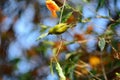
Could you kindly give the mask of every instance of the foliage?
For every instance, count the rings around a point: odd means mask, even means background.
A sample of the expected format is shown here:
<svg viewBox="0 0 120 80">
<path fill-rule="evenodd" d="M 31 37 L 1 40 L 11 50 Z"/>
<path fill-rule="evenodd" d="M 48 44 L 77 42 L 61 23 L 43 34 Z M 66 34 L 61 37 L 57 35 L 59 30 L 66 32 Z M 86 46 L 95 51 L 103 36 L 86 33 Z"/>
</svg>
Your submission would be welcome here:
<svg viewBox="0 0 120 80">
<path fill-rule="evenodd" d="M 0 57 L 0 80 L 2 80 L 3 76 L 9 75 L 10 76 L 16 75 L 16 77 L 20 79 L 17 80 L 39 80 L 45 79 L 46 75 L 52 74 L 53 76 L 56 72 L 60 80 L 112 80 L 110 79 L 116 80 L 120 78 L 120 60 L 119 62 L 120 56 L 120 32 L 119 34 L 120 21 L 119 16 L 120 18 L 120 11 L 117 7 L 116 5 L 118 1 L 119 0 L 113 0 L 113 3 L 109 0 L 80 0 L 80 3 L 74 3 L 74 1 L 70 0 L 46 0 L 44 4 L 45 5 L 39 5 L 39 2 L 30 0 L 25 0 L 26 4 L 29 4 L 34 5 L 35 11 L 35 15 L 33 21 L 36 30 L 39 29 L 39 31 L 40 35 L 34 40 L 39 43 L 36 47 L 32 46 L 29 50 L 29 47 L 27 50 L 23 49 L 23 53 L 25 52 L 26 54 L 20 58 L 18 57 L 15 59 L 10 61 L 10 62 L 6 60 L 6 54 L 9 43 L 11 43 L 11 40 L 16 40 L 20 39 L 18 35 L 17 37 L 11 27 L 10 30 L 6 31 L 7 32 L 2 32 L 2 28 L 0 29 L 1 31 L 1 38 Z M 30 62 L 34 61 L 37 66 L 33 68 L 29 71 L 25 73 L 19 75 L 14 73 L 18 68 L 19 62 L 23 60 L 24 59 L 29 62 Z M 55 25 L 54 26 L 50 26 L 44 23 L 44 18 L 45 20 L 47 16 L 51 20 L 55 20 L 57 21 Z M 4 24 L 3 23 L 8 16 L 5 16 L 4 12 L 1 8 L 0 10 L 0 23 Z M 49 13 L 50 10 L 50 15 L 44 14 L 41 15 L 37 12 L 42 12 L 44 7 Z M 15 18 L 11 26 L 13 26 L 16 22 L 17 24 L 16 17 L 16 16 L 18 20 L 22 14 L 20 15 L 16 15 Z M 107 14 L 105 13 L 103 14 L 99 12 L 103 9 L 109 13 Z M 93 9 L 90 7 L 87 8 L 88 11 L 86 11 L 86 4 L 89 7 L 91 3 Z M 110 11 L 111 5 L 109 4 L 113 4 L 115 9 L 111 10 Z M 49 66 L 50 72 L 43 69 Z M 90 13 L 87 14 L 88 16 L 84 15 L 88 12 L 90 12 L 94 15 L 89 15 Z M 5 4 L 7 2 L 1 1 Z M 19 2 L 21 1 L 17 0 L 15 1 Z M 38 62 L 40 58 L 41 62 Z M 21 49 L 23 48 L 16 46 Z M 23 11 L 25 7 L 26 6 L 24 6 Z M 21 45 L 23 44 L 18 43 Z M 33 29 L 33 30 L 31 32 L 35 30 Z M 98 31 L 100 30 L 101 32 Z M 53 37 L 55 36 L 56 38 Z M 5 62 L 6 64 L 3 63 Z"/>
</svg>

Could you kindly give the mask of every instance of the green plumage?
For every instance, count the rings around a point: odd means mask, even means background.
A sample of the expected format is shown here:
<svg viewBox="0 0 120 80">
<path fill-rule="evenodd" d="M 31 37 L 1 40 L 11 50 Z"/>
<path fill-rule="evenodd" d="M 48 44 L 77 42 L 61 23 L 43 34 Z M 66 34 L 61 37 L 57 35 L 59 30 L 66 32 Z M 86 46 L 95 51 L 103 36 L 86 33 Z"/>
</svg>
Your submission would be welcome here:
<svg viewBox="0 0 120 80">
<path fill-rule="evenodd" d="M 61 23 L 57 25 L 51 28 L 50 27 L 49 34 L 60 34 L 65 32 L 69 27 L 66 23 Z"/>
</svg>

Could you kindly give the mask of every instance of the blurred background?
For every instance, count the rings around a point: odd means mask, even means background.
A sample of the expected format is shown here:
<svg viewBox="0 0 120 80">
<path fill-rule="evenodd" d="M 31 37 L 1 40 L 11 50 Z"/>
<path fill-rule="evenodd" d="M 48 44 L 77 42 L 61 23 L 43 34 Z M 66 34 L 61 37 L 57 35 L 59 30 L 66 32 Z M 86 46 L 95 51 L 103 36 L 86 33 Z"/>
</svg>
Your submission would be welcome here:
<svg viewBox="0 0 120 80">
<path fill-rule="evenodd" d="M 120 48 L 120 31 L 119 33 L 120 27 L 120 0 L 66 0 L 67 5 L 66 5 L 63 13 L 62 22 L 70 23 L 74 23 L 76 25 L 71 29 L 70 29 L 61 35 L 63 40 L 63 44 L 61 49 L 57 57 L 60 62 L 62 68 L 67 80 L 93 80 L 96 76 L 104 80 L 102 73 L 101 63 L 102 65 L 103 63 L 108 79 L 109 80 L 115 79 L 118 80 L 120 76 L 115 75 L 120 72 L 120 52 L 119 54 Z M 47 9 L 46 5 L 45 0 L 0 0 L 0 80 L 60 80 L 57 71 L 55 70 L 55 66 L 53 66 L 54 72 L 54 76 L 50 70 L 50 61 L 55 52 L 59 47 L 60 43 L 60 39 L 58 35 L 49 35 L 42 39 L 37 41 L 35 40 L 42 34 L 48 32 L 49 28 L 54 26 L 59 23 L 60 12 L 57 12 L 58 16 L 57 18 L 53 18 L 50 11 Z M 98 43 L 100 37 L 105 38 L 106 42 L 111 42 L 105 44 L 105 49 L 102 54 L 100 49 L 97 43 Z M 63 0 L 54 0 L 59 7 L 63 6 Z M 102 62 L 100 57 L 102 55 Z"/>
</svg>

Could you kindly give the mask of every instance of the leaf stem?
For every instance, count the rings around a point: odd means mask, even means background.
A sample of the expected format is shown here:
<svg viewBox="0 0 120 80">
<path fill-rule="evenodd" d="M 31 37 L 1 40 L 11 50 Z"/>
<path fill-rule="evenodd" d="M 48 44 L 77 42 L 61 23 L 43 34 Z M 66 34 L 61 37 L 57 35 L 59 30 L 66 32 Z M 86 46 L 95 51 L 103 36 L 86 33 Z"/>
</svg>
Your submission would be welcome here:
<svg viewBox="0 0 120 80">
<path fill-rule="evenodd" d="M 102 62 L 102 51 L 100 56 L 101 60 L 101 66 L 103 74 L 105 80 L 108 80 L 106 75 L 105 68 Z"/>
<path fill-rule="evenodd" d="M 56 56 L 57 57 L 62 47 L 63 43 L 62 38 L 60 41 L 60 45 L 57 51 Z"/>
<path fill-rule="evenodd" d="M 63 6 L 62 7 L 60 16 L 59 23 L 61 23 L 63 13 L 66 1 L 67 0 L 64 0 Z"/>
</svg>

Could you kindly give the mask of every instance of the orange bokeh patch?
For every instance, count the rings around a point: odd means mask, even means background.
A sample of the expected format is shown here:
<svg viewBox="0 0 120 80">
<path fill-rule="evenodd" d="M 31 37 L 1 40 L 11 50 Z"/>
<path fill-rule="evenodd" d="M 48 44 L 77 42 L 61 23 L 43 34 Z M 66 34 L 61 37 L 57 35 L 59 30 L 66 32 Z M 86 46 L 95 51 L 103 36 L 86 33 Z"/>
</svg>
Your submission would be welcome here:
<svg viewBox="0 0 120 80">
<path fill-rule="evenodd" d="M 52 17 L 56 18 L 57 17 L 57 13 L 55 12 L 60 11 L 60 9 L 58 5 L 52 0 L 46 0 L 46 4 L 47 8 L 51 11 L 52 15 Z"/>
</svg>

